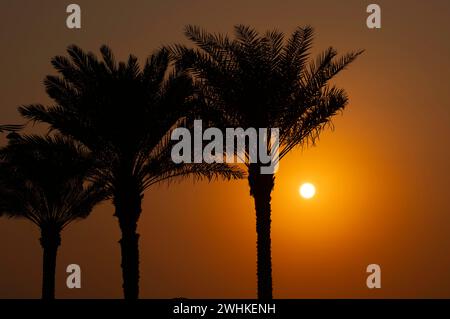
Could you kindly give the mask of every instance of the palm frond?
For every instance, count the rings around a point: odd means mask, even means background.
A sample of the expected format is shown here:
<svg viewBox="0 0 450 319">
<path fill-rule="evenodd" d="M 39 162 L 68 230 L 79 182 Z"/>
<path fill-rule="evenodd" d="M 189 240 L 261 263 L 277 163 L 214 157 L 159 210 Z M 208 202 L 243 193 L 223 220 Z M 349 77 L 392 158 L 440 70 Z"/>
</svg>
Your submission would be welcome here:
<svg viewBox="0 0 450 319">
<path fill-rule="evenodd" d="M 234 27 L 234 31 L 236 39 L 237 42 L 246 47 L 251 47 L 255 48 L 256 47 L 261 43 L 261 39 L 257 31 L 253 28 L 245 25 L 240 24 L 235 26 Z"/>
<path fill-rule="evenodd" d="M 0 125 L 0 133 L 7 132 L 16 132 L 22 130 L 25 126 L 26 125 L 16 124 L 11 124 L 9 125 Z"/>
<path fill-rule="evenodd" d="M 109 71 L 112 73 L 116 72 L 117 68 L 117 66 L 114 55 L 111 49 L 106 45 L 102 45 L 100 49 L 100 51 L 102 55 L 103 60 L 105 63 Z"/>
<path fill-rule="evenodd" d="M 324 128 L 331 123 L 331 118 L 344 109 L 348 102 L 348 96 L 344 90 L 334 87 L 328 88 L 327 86 L 316 99 L 315 104 L 310 107 L 302 114 L 300 118 L 296 118 L 290 126 L 286 127 L 281 138 L 283 141 L 284 147 L 280 153 L 280 159 L 284 157 L 288 152 L 298 145 L 314 144 L 319 135 Z"/>
<path fill-rule="evenodd" d="M 145 182 L 145 188 L 164 181 L 171 182 L 183 179 L 187 177 L 191 177 L 196 181 L 204 179 L 209 181 L 216 180 L 220 178 L 225 180 L 240 179 L 244 178 L 245 174 L 242 170 L 234 166 L 231 166 L 224 163 L 213 163 L 209 164 L 205 163 L 184 163 L 176 164 L 171 161 L 168 161 L 160 164 L 157 171 L 153 165 L 152 170 L 153 174 L 157 173 L 157 174 L 149 177 Z"/>
</svg>

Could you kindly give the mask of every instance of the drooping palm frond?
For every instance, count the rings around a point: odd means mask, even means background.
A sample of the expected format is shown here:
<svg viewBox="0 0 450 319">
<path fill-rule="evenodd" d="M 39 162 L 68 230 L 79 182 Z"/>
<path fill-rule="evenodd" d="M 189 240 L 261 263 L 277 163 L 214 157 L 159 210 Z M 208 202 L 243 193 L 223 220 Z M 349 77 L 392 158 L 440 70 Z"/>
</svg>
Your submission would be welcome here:
<svg viewBox="0 0 450 319">
<path fill-rule="evenodd" d="M 288 152 L 298 145 L 303 145 L 314 144 L 316 140 L 319 136 L 323 129 L 330 125 L 332 117 L 336 115 L 340 111 L 344 109 L 348 102 L 348 98 L 344 90 L 335 87 L 329 88 L 328 87 L 322 91 L 315 104 L 308 108 L 308 111 L 303 113 L 299 118 L 292 117 L 293 121 L 285 129 L 281 138 L 284 144 L 284 146 L 280 154 L 280 158 L 284 157 Z"/>
<path fill-rule="evenodd" d="M 145 186 L 146 187 L 163 182 L 173 182 L 177 180 L 180 181 L 191 176 L 196 181 L 205 179 L 209 181 L 214 180 L 222 179 L 226 180 L 241 179 L 245 177 L 244 172 L 237 167 L 222 163 L 184 163 L 176 164 L 171 161 L 159 162 L 158 165 L 150 165 L 147 167 L 153 171 L 158 173 L 146 179 Z"/>
<path fill-rule="evenodd" d="M 230 165 L 223 163 L 175 163 L 172 158 L 172 148 L 178 141 L 171 140 L 171 134 L 174 129 L 181 127 L 188 128 L 193 137 L 193 130 L 192 121 L 185 119 L 179 122 L 171 128 L 158 146 L 157 151 L 151 153 L 151 156 L 142 168 L 138 177 L 143 181 L 143 189 L 162 182 L 166 182 L 170 183 L 172 179 L 179 180 L 190 176 L 195 180 L 205 179 L 209 181 L 221 178 L 225 180 L 240 179 L 245 176 L 244 172 L 236 166 Z M 191 159 L 194 156 L 192 149 Z"/>
</svg>

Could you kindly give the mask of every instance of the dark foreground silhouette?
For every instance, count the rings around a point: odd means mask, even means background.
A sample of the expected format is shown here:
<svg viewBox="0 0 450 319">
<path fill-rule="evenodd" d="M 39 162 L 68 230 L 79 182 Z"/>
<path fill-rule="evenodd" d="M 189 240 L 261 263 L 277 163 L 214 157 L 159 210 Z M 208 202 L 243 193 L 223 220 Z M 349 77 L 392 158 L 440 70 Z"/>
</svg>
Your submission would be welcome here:
<svg viewBox="0 0 450 319">
<path fill-rule="evenodd" d="M 202 119 L 208 118 L 213 125 L 218 127 L 267 128 L 280 128 L 280 160 L 296 146 L 313 143 L 335 114 L 344 108 L 348 101 L 345 91 L 328 84 L 330 80 L 359 56 L 363 51 L 352 52 L 337 58 L 337 52 L 332 48 L 327 49 L 312 62 L 308 62 L 313 39 L 313 29 L 309 27 L 298 28 L 286 41 L 284 35 L 276 30 L 268 31 L 261 35 L 250 27 L 239 25 L 235 27 L 234 39 L 222 34 L 213 34 L 194 26 L 188 26 L 185 30 L 185 34 L 198 48 L 191 49 L 180 45 L 174 45 L 171 49 L 179 67 L 193 73 L 204 104 Z M 260 168 L 266 164 L 259 162 L 247 164 L 250 194 L 254 199 L 256 214 L 258 298 L 263 299 L 272 299 L 271 239 L 270 235 L 271 219 L 271 193 L 274 187 L 275 174 L 260 174 Z M 272 147 L 268 144 L 267 151 Z"/>
<path fill-rule="evenodd" d="M 92 173 L 92 158 L 85 148 L 70 140 L 59 135 L 52 137 L 27 136 L 23 137 L 16 135 L 5 148 L 0 149 L 0 214 L 15 218 L 26 218 L 40 228 L 41 234 L 40 241 L 43 251 L 42 299 L 55 299 L 55 274 L 57 251 L 61 243 L 61 231 L 74 220 L 87 217 L 95 205 L 107 197 L 103 187 L 88 180 Z"/>
<path fill-rule="evenodd" d="M 120 247 L 124 297 L 135 300 L 139 295 L 139 236 L 137 229 L 145 189 L 164 181 L 187 177 L 236 179 L 245 176 L 239 169 L 221 163 L 175 164 L 171 158 L 171 132 L 178 126 L 189 126 L 198 117 L 208 125 L 220 128 L 268 128 L 268 141 L 273 127 L 280 130 L 279 160 L 297 146 L 313 144 L 322 130 L 330 124 L 332 118 L 349 103 L 345 91 L 329 84 L 330 80 L 358 57 L 363 51 L 352 52 L 339 57 L 333 47 L 326 50 L 313 61 L 309 61 L 314 31 L 309 27 L 298 28 L 288 37 L 277 31 L 268 31 L 262 35 L 250 27 L 237 25 L 234 38 L 219 34 L 211 34 L 197 27 L 187 26 L 185 33 L 197 48 L 175 45 L 169 49 L 163 48 L 151 55 L 141 68 L 134 56 L 117 64 L 110 49 L 103 45 L 100 59 L 74 45 L 67 49 L 68 56 L 55 56 L 51 62 L 59 76 L 47 76 L 45 80 L 46 92 L 54 103 L 53 107 L 36 104 L 19 107 L 20 114 L 27 119 L 48 125 L 55 137 L 22 137 L 16 132 L 21 126 L 0 126 L 0 132 L 9 131 L 10 144 L 1 150 L 0 214 L 27 218 L 41 228 L 41 242 L 44 252 L 43 298 L 53 298 L 56 257 L 61 230 L 74 219 L 86 217 L 96 203 L 106 198 L 112 198 L 121 231 Z M 275 174 L 261 174 L 261 167 L 266 165 L 259 160 L 246 165 L 250 190 L 256 210 L 258 299 L 272 299 L 271 224 L 271 194 L 274 187 Z M 270 153 L 273 144 L 267 142 L 265 153 Z"/>
</svg>

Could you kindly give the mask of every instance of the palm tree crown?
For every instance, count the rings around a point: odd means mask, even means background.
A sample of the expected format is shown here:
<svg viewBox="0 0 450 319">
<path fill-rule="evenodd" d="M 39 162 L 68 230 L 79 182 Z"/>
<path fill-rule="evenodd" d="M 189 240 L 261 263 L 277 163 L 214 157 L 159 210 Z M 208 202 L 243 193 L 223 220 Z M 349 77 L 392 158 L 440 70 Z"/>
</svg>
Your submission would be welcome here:
<svg viewBox="0 0 450 319">
<path fill-rule="evenodd" d="M 85 148 L 78 144 L 59 135 L 42 137 L 33 135 L 34 136 L 22 136 L 13 140 L 0 151 L 0 168 L 2 172 L 0 182 L 0 192 L 1 196 L 0 213 L 12 217 L 26 218 L 38 226 L 43 227 L 50 225 L 55 226 L 61 230 L 74 220 L 87 217 L 94 205 L 101 199 L 105 198 L 106 193 L 98 183 L 88 182 L 94 171 L 92 158 Z"/>
<path fill-rule="evenodd" d="M 170 139 L 171 130 L 183 119 L 189 118 L 189 110 L 192 103 L 192 81 L 187 73 L 175 69 L 169 72 L 170 63 L 168 51 L 164 48 L 157 51 L 147 59 L 142 69 L 133 55 L 125 62 L 116 63 L 111 50 L 105 46 L 101 47 L 102 61 L 91 53 L 86 53 L 77 46 L 70 46 L 67 51 L 70 58 L 58 56 L 52 59 L 52 64 L 61 76 L 47 76 L 45 82 L 47 93 L 56 102 L 55 106 L 31 105 L 20 107 L 21 114 L 27 118 L 50 124 L 51 128 L 75 139 L 90 149 L 99 163 L 104 164 L 98 172 L 113 197 L 115 213 L 122 231 L 122 238 L 120 242 L 122 249 L 123 286 L 125 297 L 133 299 L 138 297 L 139 264 L 137 224 L 141 211 L 141 204 L 144 190 L 150 186 L 170 178 L 187 176 L 192 174 L 197 177 L 216 178 L 220 176 L 228 179 L 242 177 L 242 173 L 223 164 L 208 165 L 200 164 L 174 164 L 170 157 L 172 143 Z"/>
<path fill-rule="evenodd" d="M 195 26 L 187 26 L 185 32 L 186 36 L 198 46 L 194 49 L 179 45 L 172 46 L 171 50 L 179 66 L 194 73 L 205 108 L 202 115 L 216 120 L 214 124 L 232 127 L 280 128 L 280 159 L 296 146 L 314 140 L 335 114 L 344 108 L 348 101 L 345 91 L 329 84 L 330 80 L 361 54 L 361 50 L 337 57 L 337 51 L 331 47 L 318 56 L 315 61 L 308 63 L 313 40 L 313 29 L 309 27 L 299 27 L 286 41 L 283 33 L 276 31 L 267 31 L 263 36 L 249 26 L 237 25 L 235 29 L 235 38 L 232 39 L 225 35 L 209 33 Z"/>
</svg>

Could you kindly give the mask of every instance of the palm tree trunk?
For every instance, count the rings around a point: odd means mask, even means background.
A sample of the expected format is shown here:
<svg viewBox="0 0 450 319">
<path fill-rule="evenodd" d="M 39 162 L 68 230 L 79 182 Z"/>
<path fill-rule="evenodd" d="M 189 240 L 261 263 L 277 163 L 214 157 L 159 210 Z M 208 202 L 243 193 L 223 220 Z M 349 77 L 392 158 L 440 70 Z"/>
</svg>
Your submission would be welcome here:
<svg viewBox="0 0 450 319">
<path fill-rule="evenodd" d="M 270 174 L 264 175 L 260 174 L 260 165 L 250 164 L 248 177 L 250 188 L 250 194 L 254 199 L 256 214 L 257 249 L 257 272 L 258 294 L 258 299 L 263 300 L 272 300 L 272 273 L 271 250 L 271 195 L 274 185 L 274 175 Z"/>
<path fill-rule="evenodd" d="M 61 242 L 60 231 L 57 227 L 41 227 L 41 235 L 40 242 L 43 249 L 43 266 L 42 289 L 42 299 L 55 299 L 55 277 L 56 265 L 57 251 L 59 246 Z"/>
<path fill-rule="evenodd" d="M 123 284 L 124 299 L 139 299 L 139 235 L 137 232 L 137 224 L 141 211 L 142 196 L 137 192 L 133 192 L 129 190 L 123 189 L 123 193 L 115 196 L 114 201 L 116 209 L 115 216 L 118 218 L 122 236 L 121 240 L 119 241 L 121 248 L 121 261 Z"/>
</svg>

